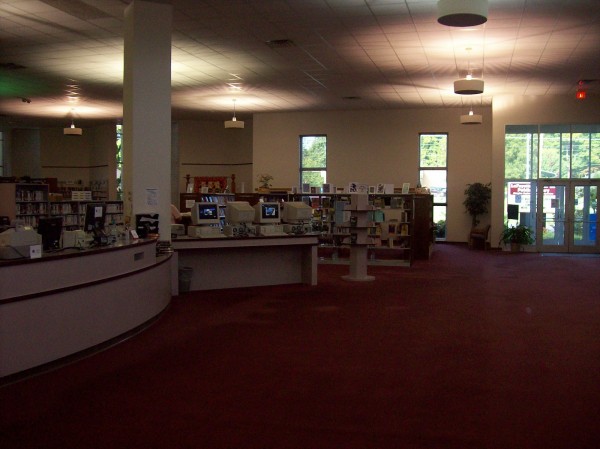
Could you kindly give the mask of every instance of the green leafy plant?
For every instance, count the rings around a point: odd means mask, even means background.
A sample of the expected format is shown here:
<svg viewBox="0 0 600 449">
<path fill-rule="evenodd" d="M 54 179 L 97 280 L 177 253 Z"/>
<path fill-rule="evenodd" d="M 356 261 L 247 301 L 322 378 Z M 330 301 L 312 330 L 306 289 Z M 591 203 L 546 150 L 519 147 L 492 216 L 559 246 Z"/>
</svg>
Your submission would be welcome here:
<svg viewBox="0 0 600 449">
<path fill-rule="evenodd" d="M 269 174 L 259 174 L 258 177 L 258 181 L 260 185 L 261 188 L 269 188 L 270 186 L 270 182 L 275 178 Z"/>
<path fill-rule="evenodd" d="M 534 243 L 534 235 L 532 229 L 524 225 L 511 226 L 505 225 L 504 229 L 501 234 L 500 239 L 500 244 L 510 244 L 525 245 Z"/>
<path fill-rule="evenodd" d="M 488 206 L 491 199 L 491 184 L 489 183 L 485 184 L 478 182 L 477 183 L 467 184 L 467 187 L 464 192 L 466 197 L 463 203 L 467 212 L 472 218 L 472 227 L 476 227 L 480 221 L 478 217 L 488 212 Z"/>
</svg>

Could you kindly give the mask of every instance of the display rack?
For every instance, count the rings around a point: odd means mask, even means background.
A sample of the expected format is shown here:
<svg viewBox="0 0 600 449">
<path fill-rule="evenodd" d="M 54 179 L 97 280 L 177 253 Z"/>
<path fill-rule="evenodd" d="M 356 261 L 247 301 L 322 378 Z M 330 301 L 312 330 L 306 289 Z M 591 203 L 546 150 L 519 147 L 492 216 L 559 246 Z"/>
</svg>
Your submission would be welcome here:
<svg viewBox="0 0 600 449">
<path fill-rule="evenodd" d="M 373 244 L 372 232 L 374 228 L 372 218 L 372 213 L 375 209 L 375 206 L 369 204 L 369 199 L 367 194 L 352 194 L 350 197 L 350 205 L 345 205 L 344 210 L 350 212 L 350 220 L 336 227 L 343 232 L 334 234 L 342 238 L 345 244 L 350 245 L 349 274 L 342 277 L 343 279 L 353 281 L 370 281 L 376 278 L 367 274 L 368 246 Z"/>
<path fill-rule="evenodd" d="M 411 266 L 414 259 L 428 259 L 433 249 L 433 201 L 431 195 L 393 193 L 395 194 L 368 194 L 369 203 L 375 207 L 371 213 L 373 225 L 369 232 L 372 242 L 368 247 L 368 265 Z M 348 264 L 350 255 L 347 246 L 341 245 L 340 236 L 335 233 L 340 225 L 349 221 L 349 211 L 344 208 L 350 201 L 350 194 L 336 193 L 337 194 L 295 195 L 294 200 L 300 199 L 313 207 L 313 228 L 319 232 L 319 263 L 330 264 Z"/>
</svg>

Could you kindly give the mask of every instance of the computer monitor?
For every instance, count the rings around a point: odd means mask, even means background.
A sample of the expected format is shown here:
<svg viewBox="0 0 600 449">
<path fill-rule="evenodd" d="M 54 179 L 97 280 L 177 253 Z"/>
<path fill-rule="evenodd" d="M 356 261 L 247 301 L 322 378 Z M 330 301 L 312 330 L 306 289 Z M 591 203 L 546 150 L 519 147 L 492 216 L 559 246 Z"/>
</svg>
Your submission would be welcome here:
<svg viewBox="0 0 600 449">
<path fill-rule="evenodd" d="M 218 203 L 212 202 L 195 202 L 191 209 L 191 217 L 193 225 L 207 225 L 220 224 L 219 211 L 219 207 Z"/>
<path fill-rule="evenodd" d="M 92 233 L 96 234 L 100 233 L 104 230 L 106 215 L 106 203 L 87 203 L 85 211 L 84 228 L 85 233 Z"/>
<path fill-rule="evenodd" d="M 280 223 L 280 204 L 277 202 L 260 202 L 254 205 L 255 214 L 254 221 L 255 223 L 264 224 L 275 224 Z"/>
<path fill-rule="evenodd" d="M 55 217 L 40 217 L 38 221 L 37 232 L 41 235 L 42 239 L 43 249 L 45 250 L 60 249 L 60 242 L 62 233 L 63 217 Z"/>
<path fill-rule="evenodd" d="M 254 219 L 255 215 L 255 211 L 253 207 L 246 201 L 231 201 L 227 203 L 225 211 L 226 222 L 231 225 L 246 224 L 252 223 Z"/>
<path fill-rule="evenodd" d="M 312 220 L 312 208 L 304 202 L 299 201 L 295 202 L 287 202 L 283 204 L 282 221 L 286 223 L 304 223 L 308 222 Z"/>
</svg>

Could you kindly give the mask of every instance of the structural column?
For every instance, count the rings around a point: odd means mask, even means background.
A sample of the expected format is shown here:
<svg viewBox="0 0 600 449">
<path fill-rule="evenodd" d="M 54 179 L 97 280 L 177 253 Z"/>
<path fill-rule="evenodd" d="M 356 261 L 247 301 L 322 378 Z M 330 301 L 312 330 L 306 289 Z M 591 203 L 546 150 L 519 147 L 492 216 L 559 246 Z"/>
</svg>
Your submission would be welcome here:
<svg viewBox="0 0 600 449">
<path fill-rule="evenodd" d="M 125 212 L 134 224 L 135 214 L 142 213 L 159 214 L 160 233 L 161 239 L 170 240 L 171 168 L 171 47 L 172 5 L 140 0 L 135 0 L 125 9 L 124 66 L 123 99 L 124 108 L 123 121 L 123 169 Z"/>
</svg>

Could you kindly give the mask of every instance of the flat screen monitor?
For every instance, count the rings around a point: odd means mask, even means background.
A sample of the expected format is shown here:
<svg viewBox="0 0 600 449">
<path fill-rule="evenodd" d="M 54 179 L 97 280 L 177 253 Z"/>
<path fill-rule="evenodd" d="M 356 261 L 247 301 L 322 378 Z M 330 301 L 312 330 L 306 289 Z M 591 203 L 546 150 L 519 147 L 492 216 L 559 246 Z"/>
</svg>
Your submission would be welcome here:
<svg viewBox="0 0 600 449">
<path fill-rule="evenodd" d="M 283 204 L 282 221 L 289 223 L 303 223 L 308 222 L 312 220 L 312 208 L 304 202 L 299 201 L 297 202 L 287 202 Z"/>
<path fill-rule="evenodd" d="M 246 224 L 254 222 L 255 212 L 254 208 L 247 202 L 245 201 L 231 201 L 227 203 L 225 214 L 226 220 L 228 224 L 234 225 L 246 223 Z"/>
<path fill-rule="evenodd" d="M 254 223 L 265 224 L 280 223 L 280 204 L 277 202 L 260 202 L 254 205 L 255 213 Z"/>
<path fill-rule="evenodd" d="M 62 232 L 63 218 L 61 217 L 40 217 L 38 222 L 37 231 L 42 237 L 43 250 L 59 249 Z"/>
<path fill-rule="evenodd" d="M 106 215 L 106 203 L 87 203 L 86 205 L 84 225 L 84 231 L 87 233 L 98 233 L 104 230 Z"/>
<path fill-rule="evenodd" d="M 195 225 L 203 225 L 220 224 L 219 213 L 219 207 L 218 203 L 212 202 L 195 202 L 191 209 L 191 213 L 192 223 Z"/>
</svg>

